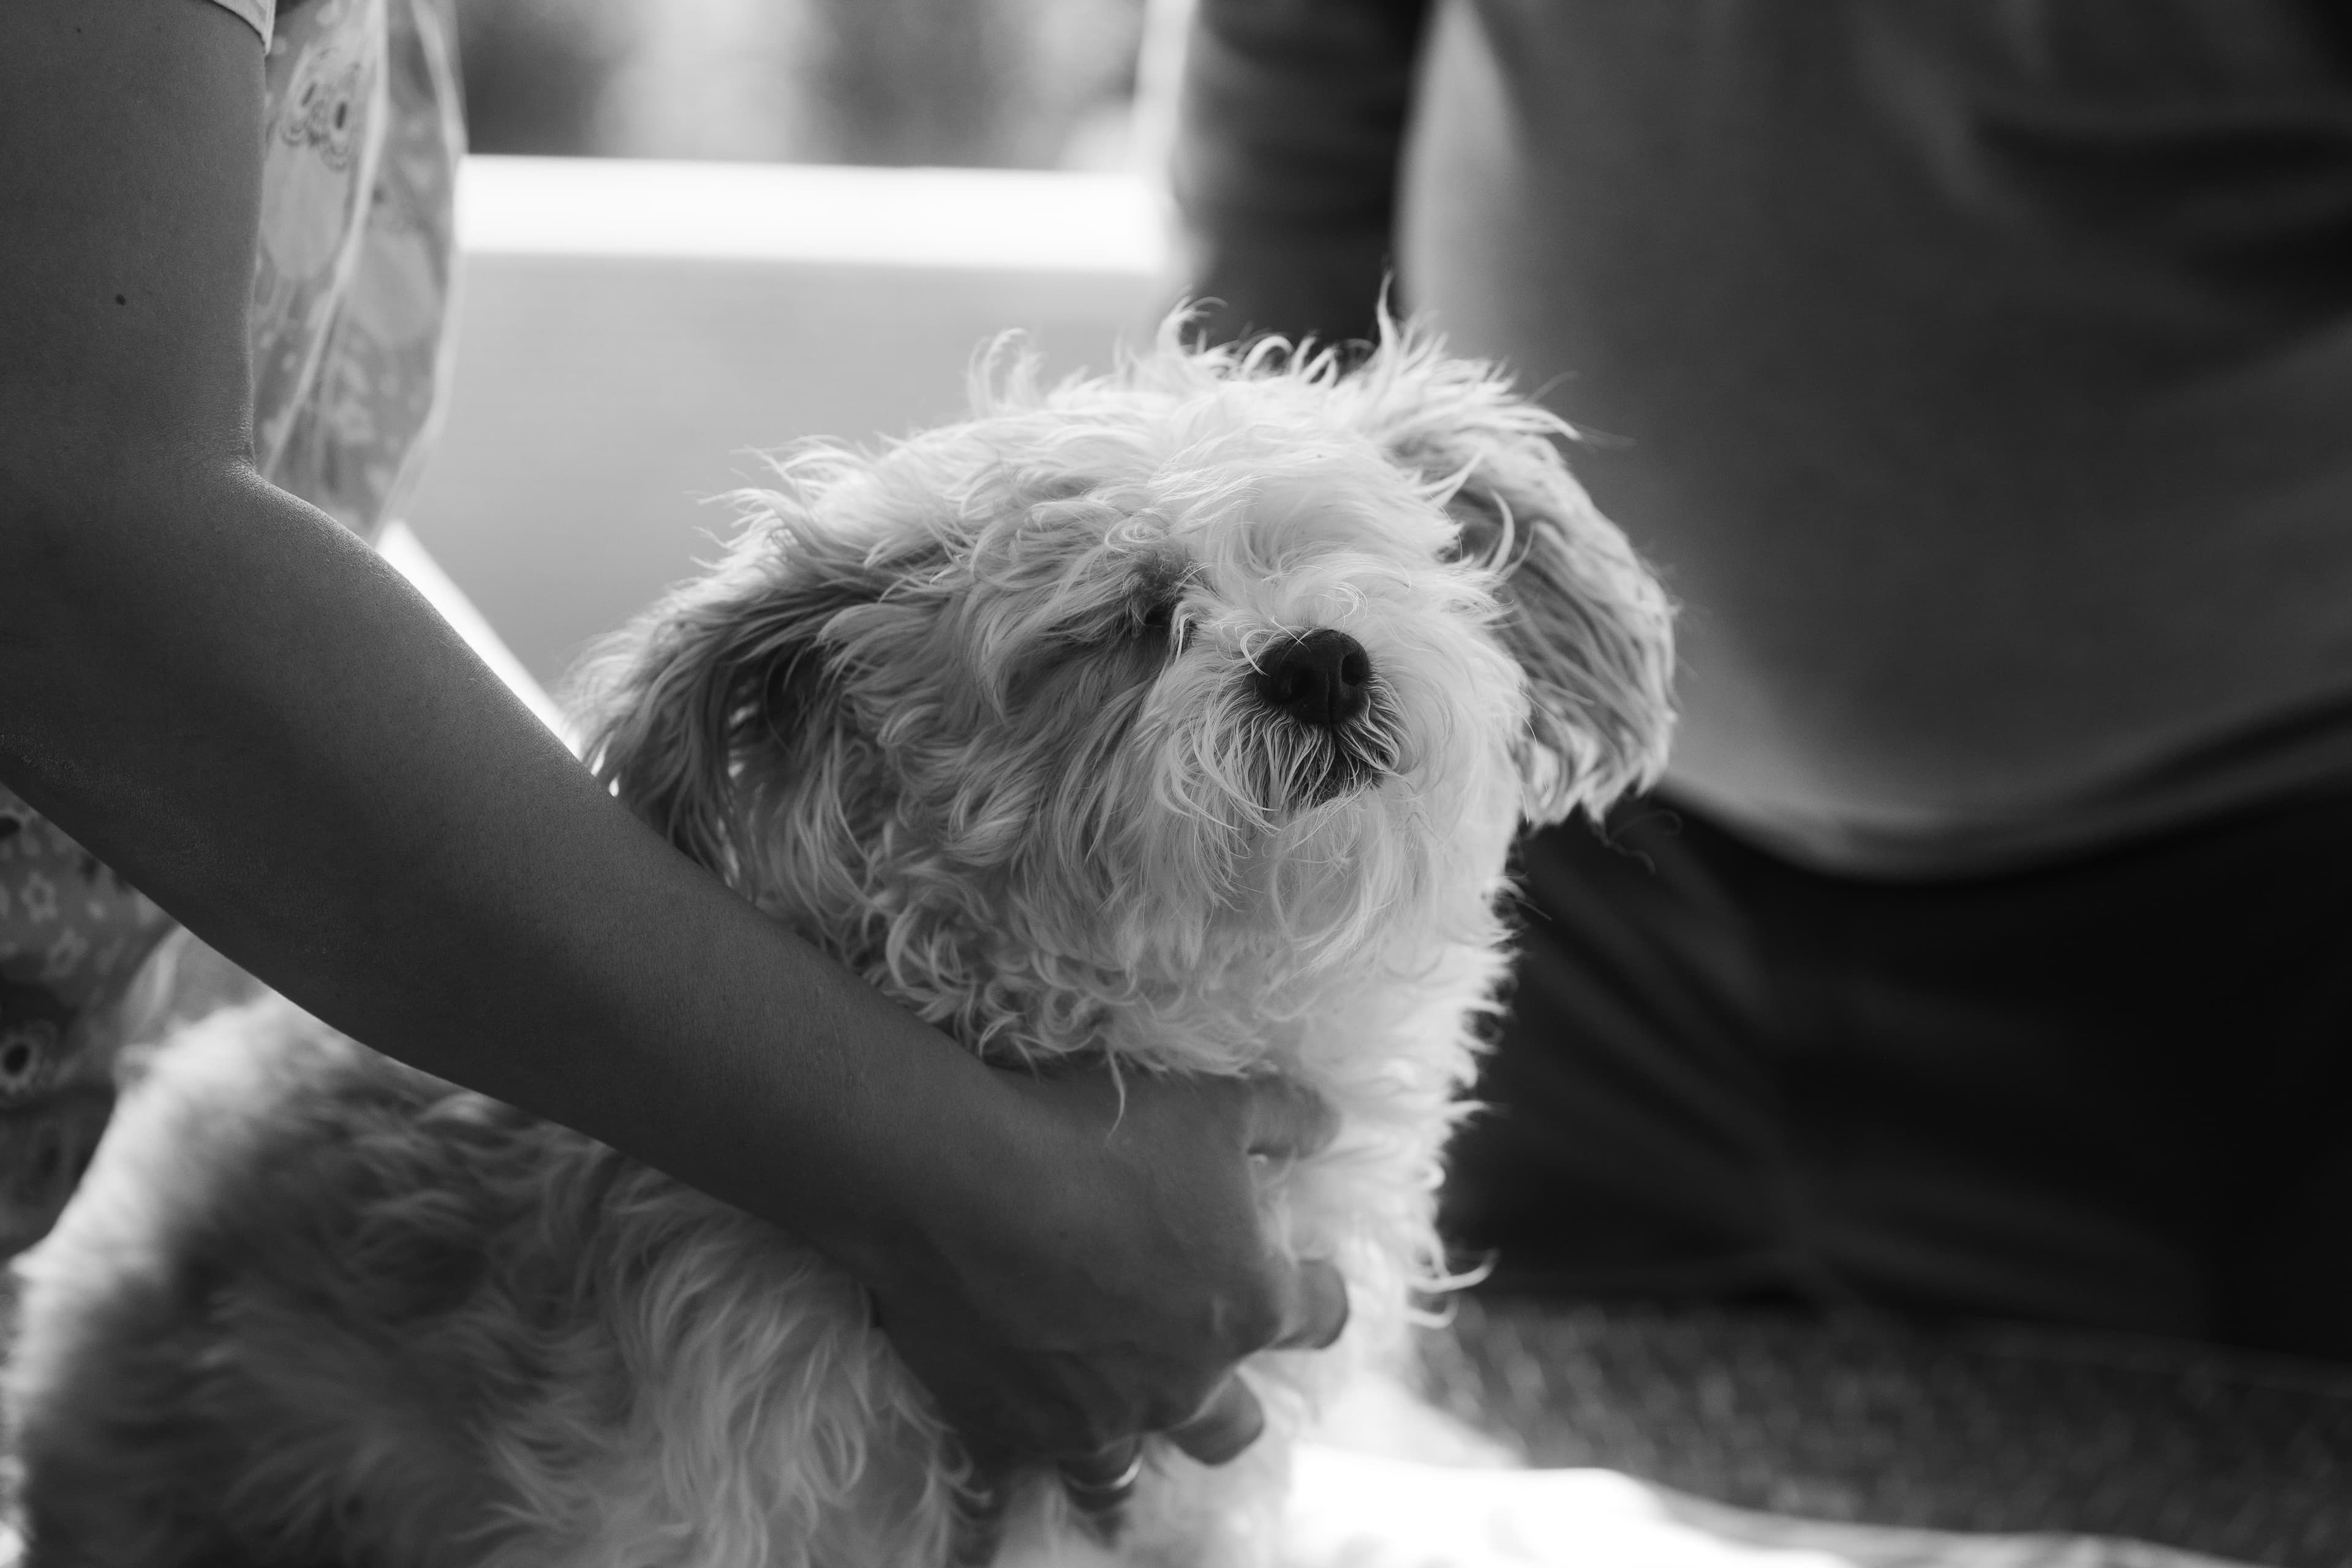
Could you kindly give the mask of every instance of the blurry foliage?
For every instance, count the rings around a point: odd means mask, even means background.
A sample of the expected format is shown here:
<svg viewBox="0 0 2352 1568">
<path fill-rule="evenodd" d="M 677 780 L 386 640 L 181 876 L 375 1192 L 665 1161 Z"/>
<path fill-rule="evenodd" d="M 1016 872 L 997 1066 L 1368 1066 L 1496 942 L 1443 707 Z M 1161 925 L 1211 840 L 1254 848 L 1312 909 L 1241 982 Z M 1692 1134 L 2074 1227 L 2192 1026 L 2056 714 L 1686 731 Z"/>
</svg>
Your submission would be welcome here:
<svg viewBox="0 0 2352 1568">
<path fill-rule="evenodd" d="M 1148 0 L 458 0 L 471 145 L 478 152 L 1017 167 L 1117 164 Z"/>
</svg>

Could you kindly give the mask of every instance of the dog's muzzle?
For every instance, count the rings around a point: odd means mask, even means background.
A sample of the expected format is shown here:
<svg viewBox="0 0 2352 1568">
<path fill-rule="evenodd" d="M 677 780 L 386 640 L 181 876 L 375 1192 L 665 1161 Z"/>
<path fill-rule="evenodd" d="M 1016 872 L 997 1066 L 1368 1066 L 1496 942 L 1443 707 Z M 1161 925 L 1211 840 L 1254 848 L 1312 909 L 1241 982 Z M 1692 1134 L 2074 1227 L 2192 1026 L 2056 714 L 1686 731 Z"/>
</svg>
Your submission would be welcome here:
<svg viewBox="0 0 2352 1568">
<path fill-rule="evenodd" d="M 1299 805 L 1319 805 L 1366 785 L 1392 771 L 1397 761 L 1390 726 L 1382 721 L 1385 706 L 1370 657 L 1355 637 L 1324 627 L 1278 645 L 1265 655 L 1251 676 L 1259 702 L 1292 721 L 1277 763 L 1278 795 Z"/>
</svg>

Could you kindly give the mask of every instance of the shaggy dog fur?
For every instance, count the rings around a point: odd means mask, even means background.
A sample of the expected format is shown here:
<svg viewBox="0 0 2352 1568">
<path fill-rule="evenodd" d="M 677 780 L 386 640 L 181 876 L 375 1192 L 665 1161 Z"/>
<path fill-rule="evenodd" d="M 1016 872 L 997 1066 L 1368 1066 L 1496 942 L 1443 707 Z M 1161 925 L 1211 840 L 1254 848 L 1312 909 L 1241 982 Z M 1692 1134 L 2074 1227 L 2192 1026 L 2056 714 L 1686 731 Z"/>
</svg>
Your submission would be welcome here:
<svg viewBox="0 0 2352 1568">
<path fill-rule="evenodd" d="M 1395 331 L 1352 374 L 1329 355 L 1184 350 L 1174 331 L 1112 377 L 1040 389 L 1021 366 L 982 376 L 972 419 L 866 454 L 820 445 L 786 458 L 719 567 L 672 595 L 602 654 L 587 689 L 595 762 L 624 801 L 751 899 L 973 1050 L 1007 1065 L 1107 1053 L 1128 1072 L 1289 1073 L 1328 1097 L 1345 1129 L 1328 1151 L 1266 1175 L 1264 1209 L 1286 1247 L 1342 1266 L 1354 1317 L 1335 1352 L 1255 1358 L 1273 1431 L 1238 1463 L 1211 1470 L 1156 1445 L 1115 1549 L 1090 1540 L 1043 1483 L 1017 1506 L 1003 1560 L 1246 1564 L 1270 1550 L 1287 1447 L 1321 1390 L 1399 1351 L 1416 1290 L 1442 1280 L 1433 1194 L 1506 953 L 1497 902 L 1515 826 L 1598 806 L 1657 767 L 1667 732 L 1668 616 L 1660 592 L 1563 466 L 1559 426 L 1487 372 Z M 13 1391 L 36 1563 L 115 1565 L 887 1565 L 941 1563 L 956 1508 L 954 1448 L 846 1278 L 805 1247 L 578 1135 L 402 1068 L 270 1001 L 215 1016 L 162 1051 L 55 1237 L 33 1258 Z M 1360 702 L 1302 718 L 1276 678 L 1311 632 L 1354 638 Z"/>
</svg>

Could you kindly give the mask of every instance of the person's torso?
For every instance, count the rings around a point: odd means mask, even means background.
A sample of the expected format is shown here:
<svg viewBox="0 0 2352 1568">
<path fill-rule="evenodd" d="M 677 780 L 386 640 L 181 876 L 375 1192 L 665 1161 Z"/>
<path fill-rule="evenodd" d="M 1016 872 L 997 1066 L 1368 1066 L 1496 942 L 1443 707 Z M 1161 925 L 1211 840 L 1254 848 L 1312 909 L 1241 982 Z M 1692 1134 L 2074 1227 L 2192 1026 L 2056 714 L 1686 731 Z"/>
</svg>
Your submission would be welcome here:
<svg viewBox="0 0 2352 1568">
<path fill-rule="evenodd" d="M 1482 0 L 1444 7 L 1431 46 L 1405 176 L 1401 283 L 1463 352 L 1503 358 L 1591 435 L 1579 470 L 1683 601 L 1682 724 L 1670 784 L 1801 855 L 1853 869 L 1928 869 L 2051 849 L 2352 770 L 2352 18 L 2277 0 L 1979 0 L 1580 3 Z"/>
</svg>

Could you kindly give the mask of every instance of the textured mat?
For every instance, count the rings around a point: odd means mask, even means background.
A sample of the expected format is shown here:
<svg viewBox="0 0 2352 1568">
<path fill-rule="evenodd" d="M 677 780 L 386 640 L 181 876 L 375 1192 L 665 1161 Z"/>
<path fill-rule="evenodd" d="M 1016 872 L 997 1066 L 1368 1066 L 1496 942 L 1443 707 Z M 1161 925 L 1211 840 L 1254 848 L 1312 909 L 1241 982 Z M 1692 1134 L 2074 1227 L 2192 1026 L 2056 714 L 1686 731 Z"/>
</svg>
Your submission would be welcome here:
<svg viewBox="0 0 2352 1568">
<path fill-rule="evenodd" d="M 1875 1316 L 1469 1300 L 1426 1344 L 1427 1394 L 1443 1408 L 1516 1444 L 1537 1467 L 1605 1467 L 1725 1504 L 1822 1520 L 1989 1532 L 2061 1532 L 2125 1537 L 2281 1568 L 2352 1568 L 2352 1371 L 2165 1342 L 2002 1328 L 1926 1329 Z"/>
<path fill-rule="evenodd" d="M 2228 1560 L 2120 1538 L 2074 1535 L 1965 1533 L 1798 1519 L 1732 1509 L 1601 1469 L 1503 1470 L 1449 1468 L 1309 1445 L 1299 1449 L 1277 1562 L 1285 1568 L 2242 1568 Z"/>
</svg>

